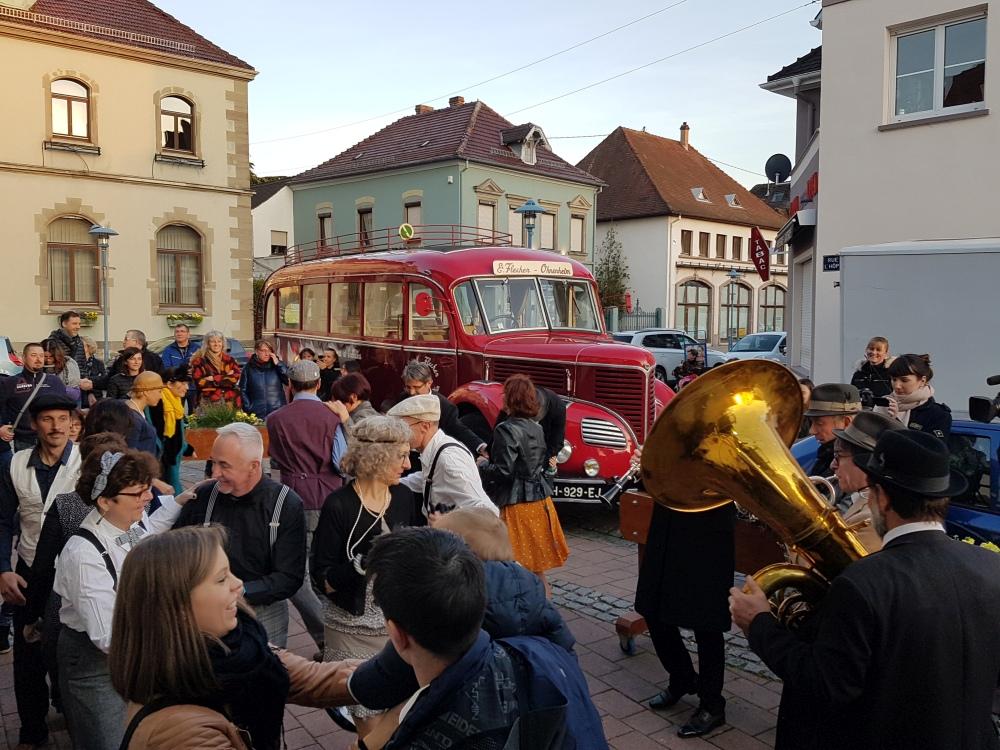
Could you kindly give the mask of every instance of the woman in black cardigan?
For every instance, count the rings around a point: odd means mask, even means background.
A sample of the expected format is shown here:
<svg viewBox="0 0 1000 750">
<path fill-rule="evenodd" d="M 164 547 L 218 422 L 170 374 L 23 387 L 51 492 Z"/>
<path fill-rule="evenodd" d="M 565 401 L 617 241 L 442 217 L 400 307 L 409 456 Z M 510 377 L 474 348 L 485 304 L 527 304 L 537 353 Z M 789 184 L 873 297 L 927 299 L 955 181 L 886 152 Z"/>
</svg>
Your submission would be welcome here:
<svg viewBox="0 0 1000 750">
<path fill-rule="evenodd" d="M 365 559 L 375 538 L 403 526 L 422 525 L 423 518 L 414 494 L 398 480 L 409 466 L 410 428 L 402 420 L 392 417 L 374 416 L 359 422 L 350 435 L 348 449 L 341 462 L 342 469 L 355 478 L 351 483 L 329 495 L 324 504 L 312 542 L 310 572 L 313 584 L 323 604 L 325 631 L 324 661 L 339 661 L 347 658 L 367 659 L 381 651 L 387 640 L 384 617 L 373 601 L 371 586 L 365 583 Z M 379 713 L 352 706 L 351 711 L 362 737 L 366 732 L 365 718 Z"/>
</svg>

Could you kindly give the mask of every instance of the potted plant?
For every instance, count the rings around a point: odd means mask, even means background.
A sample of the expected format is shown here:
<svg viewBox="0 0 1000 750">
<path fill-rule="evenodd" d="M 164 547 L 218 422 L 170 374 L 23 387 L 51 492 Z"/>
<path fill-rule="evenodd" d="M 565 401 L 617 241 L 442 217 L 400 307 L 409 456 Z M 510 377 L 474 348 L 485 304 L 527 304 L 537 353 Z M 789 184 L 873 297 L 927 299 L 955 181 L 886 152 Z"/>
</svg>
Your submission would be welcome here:
<svg viewBox="0 0 1000 750">
<path fill-rule="evenodd" d="M 204 321 L 204 317 L 201 313 L 191 312 L 189 313 L 171 313 L 166 315 L 167 322 L 170 326 L 174 326 L 178 324 L 183 323 L 191 327 L 200 325 Z"/>
<path fill-rule="evenodd" d="M 199 408 L 185 420 L 186 427 L 185 434 L 186 441 L 194 450 L 193 460 L 206 460 L 210 458 L 212 447 L 217 436 L 218 428 L 237 422 L 247 423 L 257 428 L 263 440 L 264 456 L 268 456 L 269 438 L 264 422 L 253 415 L 243 411 L 230 402 L 207 404 Z"/>
<path fill-rule="evenodd" d="M 99 313 L 97 311 L 89 310 L 80 312 L 81 326 L 84 327 L 89 327 L 94 325 L 99 317 Z"/>
</svg>

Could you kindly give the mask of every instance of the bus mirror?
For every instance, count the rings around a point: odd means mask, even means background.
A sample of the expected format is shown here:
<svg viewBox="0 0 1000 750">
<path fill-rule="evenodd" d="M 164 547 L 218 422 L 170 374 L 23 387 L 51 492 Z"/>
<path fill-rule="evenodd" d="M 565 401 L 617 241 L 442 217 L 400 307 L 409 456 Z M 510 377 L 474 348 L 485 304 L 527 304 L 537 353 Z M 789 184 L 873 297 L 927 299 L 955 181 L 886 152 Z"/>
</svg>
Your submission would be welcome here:
<svg viewBox="0 0 1000 750">
<path fill-rule="evenodd" d="M 425 317 L 431 314 L 433 310 L 433 301 L 430 295 L 426 292 L 419 292 L 414 299 L 414 309 L 417 314 L 422 317 Z"/>
</svg>

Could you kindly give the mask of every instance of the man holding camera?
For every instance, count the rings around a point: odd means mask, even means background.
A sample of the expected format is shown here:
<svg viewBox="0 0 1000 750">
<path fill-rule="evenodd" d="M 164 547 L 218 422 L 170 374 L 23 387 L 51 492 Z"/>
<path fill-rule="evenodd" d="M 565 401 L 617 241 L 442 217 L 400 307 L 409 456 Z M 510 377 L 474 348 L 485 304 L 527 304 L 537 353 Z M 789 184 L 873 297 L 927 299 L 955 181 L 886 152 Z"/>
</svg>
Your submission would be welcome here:
<svg viewBox="0 0 1000 750">
<path fill-rule="evenodd" d="M 825 383 L 817 386 L 813 389 L 805 415 L 811 419 L 810 434 L 814 436 L 819 444 L 816 460 L 809 473 L 814 476 L 827 477 L 831 475 L 834 450 L 835 430 L 842 430 L 847 428 L 862 409 L 860 395 L 857 388 L 849 384 L 833 383 Z"/>
</svg>

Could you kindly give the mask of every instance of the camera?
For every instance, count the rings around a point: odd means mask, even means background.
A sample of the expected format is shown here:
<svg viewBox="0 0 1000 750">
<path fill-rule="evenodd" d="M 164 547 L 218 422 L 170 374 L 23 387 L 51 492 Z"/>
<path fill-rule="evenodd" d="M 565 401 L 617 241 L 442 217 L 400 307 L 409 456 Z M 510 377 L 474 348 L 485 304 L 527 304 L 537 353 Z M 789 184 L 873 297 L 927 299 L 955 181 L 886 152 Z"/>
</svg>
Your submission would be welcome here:
<svg viewBox="0 0 1000 750">
<path fill-rule="evenodd" d="M 888 406 L 889 402 L 888 398 L 884 397 L 875 396 L 871 389 L 866 388 L 860 390 L 859 394 L 863 409 L 870 410 L 877 406 Z"/>
<path fill-rule="evenodd" d="M 969 399 L 969 406 L 968 410 L 971 419 L 984 423 L 990 423 L 1000 412 L 1000 395 L 993 398 L 981 396 L 971 396 Z M 1000 375 L 995 375 L 986 379 L 986 383 L 991 386 L 1000 384 Z"/>
</svg>

